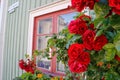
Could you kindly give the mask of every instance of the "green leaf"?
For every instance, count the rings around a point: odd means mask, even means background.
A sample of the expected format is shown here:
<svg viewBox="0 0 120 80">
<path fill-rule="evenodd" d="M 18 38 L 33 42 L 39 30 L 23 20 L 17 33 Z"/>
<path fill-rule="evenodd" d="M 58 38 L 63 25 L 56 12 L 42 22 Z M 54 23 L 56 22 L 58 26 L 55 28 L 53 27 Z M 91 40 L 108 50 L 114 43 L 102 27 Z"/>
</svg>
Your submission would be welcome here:
<svg viewBox="0 0 120 80">
<path fill-rule="evenodd" d="M 107 4 L 97 3 L 94 5 L 94 9 L 96 14 L 97 19 L 99 17 L 103 17 L 107 15 L 109 12 L 109 6 Z"/>
<path fill-rule="evenodd" d="M 55 39 L 51 38 L 50 38 L 47 43 L 48 48 L 49 47 L 54 46 L 55 42 Z"/>
<path fill-rule="evenodd" d="M 103 35 L 103 30 L 99 30 L 99 32 L 98 30 L 95 37 L 97 37 L 101 35 L 102 33 Z"/>
<path fill-rule="evenodd" d="M 107 49 L 105 53 L 105 57 L 106 61 L 112 61 L 110 60 L 114 59 L 116 53 L 116 49 Z"/>
<path fill-rule="evenodd" d="M 70 38 L 72 39 L 69 39 L 66 45 L 67 50 L 71 44 L 77 42 L 75 41 L 80 40 L 81 36 L 79 35 L 74 35 Z"/>
<path fill-rule="evenodd" d="M 120 41 L 118 41 L 115 43 L 115 47 L 117 51 L 117 55 L 120 56 Z"/>
<path fill-rule="evenodd" d="M 117 51 L 117 53 L 116 53 L 119 57 L 120 55 L 120 33 L 118 33 L 114 38 L 114 44 Z"/>
<path fill-rule="evenodd" d="M 29 56 L 29 54 L 25 54 L 25 57 L 28 58 Z"/>
<path fill-rule="evenodd" d="M 109 12 L 109 6 L 105 4 L 100 3 L 96 3 L 94 6 L 94 9 L 96 17 L 94 21 L 94 24 L 97 29 L 100 27 L 103 22 L 103 20 L 106 18 L 104 18 Z"/>
<path fill-rule="evenodd" d="M 108 71 L 105 75 L 105 80 L 120 80 L 120 75 L 112 70 L 113 71 Z"/>
<path fill-rule="evenodd" d="M 116 46 L 112 43 L 109 43 L 103 46 L 104 51 L 105 50 L 112 49 Z"/>
<path fill-rule="evenodd" d="M 113 79 L 113 75 L 111 73 L 107 73 L 105 76 L 105 80 L 109 80 Z"/>
<path fill-rule="evenodd" d="M 120 19 L 120 16 L 118 15 L 113 15 L 110 20 L 110 24 L 111 24 L 113 28 L 117 30 L 120 29 L 120 21 L 119 23 Z"/>
<path fill-rule="evenodd" d="M 99 28 L 103 23 L 104 18 L 103 17 L 99 17 L 94 20 L 94 24 L 95 28 L 99 29 Z"/>
<path fill-rule="evenodd" d="M 112 44 L 115 36 L 116 36 L 116 32 L 114 31 L 105 31 L 105 34 L 107 38 L 109 41 L 110 42 L 112 42 Z M 110 29 L 110 30 L 114 30 L 112 29 L 114 28 Z"/>
<path fill-rule="evenodd" d="M 118 33 L 114 38 L 114 44 L 118 41 L 120 40 L 120 33 Z"/>
<path fill-rule="evenodd" d="M 34 50 L 34 55 L 37 55 L 35 56 L 39 55 L 39 51 L 38 50 Z"/>
</svg>

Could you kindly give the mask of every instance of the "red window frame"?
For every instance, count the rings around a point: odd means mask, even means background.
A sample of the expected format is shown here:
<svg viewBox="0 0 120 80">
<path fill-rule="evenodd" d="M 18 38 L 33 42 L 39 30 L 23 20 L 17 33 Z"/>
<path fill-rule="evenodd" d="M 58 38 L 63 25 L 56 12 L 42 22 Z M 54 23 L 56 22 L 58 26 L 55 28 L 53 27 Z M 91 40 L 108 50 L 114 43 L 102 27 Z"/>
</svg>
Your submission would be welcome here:
<svg viewBox="0 0 120 80">
<path fill-rule="evenodd" d="M 37 36 L 39 36 L 52 35 L 54 33 L 58 33 L 58 24 L 57 26 L 58 21 L 59 20 L 57 20 L 59 15 L 60 15 L 68 13 L 75 12 L 75 10 L 71 9 L 72 10 L 68 9 L 64 9 L 59 11 L 58 11 L 43 15 L 35 17 L 34 20 L 34 24 L 33 39 L 33 46 L 32 51 L 36 50 L 37 49 L 36 46 L 37 40 Z M 53 26 L 52 24 L 52 33 L 48 34 L 37 34 L 37 28 L 39 20 L 46 19 L 47 18 L 52 18 L 53 19 L 52 22 Z M 56 65 L 52 65 L 57 63 L 56 56 L 54 56 L 51 61 L 51 70 L 47 70 L 43 68 L 38 67 L 36 68 L 43 72 L 47 74 L 49 74 L 53 76 L 63 76 L 66 74 L 64 73 L 56 70 L 57 65 L 56 67 Z M 35 59 L 36 61 L 36 58 Z"/>
</svg>

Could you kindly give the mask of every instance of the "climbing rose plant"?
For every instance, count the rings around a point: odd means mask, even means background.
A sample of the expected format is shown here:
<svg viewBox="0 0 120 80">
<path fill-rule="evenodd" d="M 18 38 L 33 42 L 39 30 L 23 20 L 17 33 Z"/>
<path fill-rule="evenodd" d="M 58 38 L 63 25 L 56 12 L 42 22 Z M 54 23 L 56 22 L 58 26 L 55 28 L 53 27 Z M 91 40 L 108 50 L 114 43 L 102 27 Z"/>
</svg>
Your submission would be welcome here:
<svg viewBox="0 0 120 80">
<path fill-rule="evenodd" d="M 75 9 L 80 13 L 75 16 L 74 20 L 71 21 L 67 27 L 57 34 L 53 34 L 53 36 L 49 36 L 52 38 L 49 38 L 47 45 L 47 48 L 43 51 L 35 51 L 36 54 L 39 55 L 43 55 L 42 53 L 44 52 L 44 56 L 45 54 L 45 53 L 49 52 L 49 48 L 51 48 L 53 53 L 53 57 L 55 55 L 57 55 L 57 60 L 62 62 L 65 66 L 65 71 L 66 75 L 65 79 L 70 79 L 72 80 L 77 79 L 79 80 L 80 79 L 79 74 L 83 74 L 87 76 L 87 80 L 119 80 L 120 78 L 120 0 L 71 0 L 71 7 L 69 8 Z M 88 8 L 90 13 L 94 11 L 95 18 L 94 18 L 90 15 L 88 15 L 84 14 L 84 9 Z M 52 58 L 47 55 L 48 56 L 45 57 Z"/>
</svg>

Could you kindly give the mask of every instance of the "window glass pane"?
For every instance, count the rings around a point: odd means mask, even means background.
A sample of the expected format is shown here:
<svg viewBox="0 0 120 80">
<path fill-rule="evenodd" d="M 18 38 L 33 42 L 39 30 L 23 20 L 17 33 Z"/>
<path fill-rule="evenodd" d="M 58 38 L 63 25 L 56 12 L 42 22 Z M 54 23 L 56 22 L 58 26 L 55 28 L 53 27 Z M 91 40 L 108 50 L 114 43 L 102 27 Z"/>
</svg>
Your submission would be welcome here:
<svg viewBox="0 0 120 80">
<path fill-rule="evenodd" d="M 62 62 L 58 62 L 57 65 L 57 71 L 64 72 L 65 72 L 64 64 Z"/>
<path fill-rule="evenodd" d="M 38 36 L 37 43 L 37 50 L 42 50 L 46 48 L 47 46 L 47 40 L 49 39 L 44 36 Z"/>
<path fill-rule="evenodd" d="M 41 58 L 41 56 L 38 56 L 37 59 L 37 67 L 42 67 L 42 68 L 50 70 L 51 68 L 51 60 L 49 60 L 46 58 Z"/>
<path fill-rule="evenodd" d="M 46 19 L 40 20 L 38 26 L 38 34 L 47 34 L 51 33 L 52 29 L 52 18 L 48 18 Z"/>
<path fill-rule="evenodd" d="M 73 13 L 69 13 L 61 15 L 58 16 L 58 31 L 60 31 L 66 27 L 67 27 L 71 20 L 74 20 L 74 16 L 78 15 L 77 14 L 77 12 L 71 12 Z M 57 71 L 65 72 L 63 71 L 65 71 L 64 64 L 61 63 L 63 62 L 59 62 L 58 64 L 57 62 Z"/>
<path fill-rule="evenodd" d="M 50 71 L 51 65 L 51 60 L 46 59 L 48 58 L 43 58 L 40 56 L 38 56 L 37 59 L 37 66 L 40 67 L 47 69 L 49 69 Z M 47 41 L 49 38 L 44 37 L 46 36 L 39 36 L 37 42 L 37 49 L 40 50 L 44 50 L 47 46 Z M 52 53 L 47 53 L 50 55 Z M 43 54 L 44 54 L 44 53 L 43 52 Z"/>
<path fill-rule="evenodd" d="M 61 15 L 58 16 L 58 31 L 60 31 L 64 28 L 67 27 L 70 22 L 70 21 L 74 19 L 74 16 L 76 16 L 77 12 L 71 12 L 73 13 L 69 13 Z"/>
</svg>

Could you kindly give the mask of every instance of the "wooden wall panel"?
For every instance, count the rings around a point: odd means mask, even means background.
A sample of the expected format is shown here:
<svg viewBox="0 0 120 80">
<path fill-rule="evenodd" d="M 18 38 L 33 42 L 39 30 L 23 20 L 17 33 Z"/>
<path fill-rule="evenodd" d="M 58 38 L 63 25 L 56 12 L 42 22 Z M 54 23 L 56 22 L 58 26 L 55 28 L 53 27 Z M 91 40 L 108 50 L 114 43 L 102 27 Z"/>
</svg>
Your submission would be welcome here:
<svg viewBox="0 0 120 80">
<path fill-rule="evenodd" d="M 27 51 L 27 43 L 28 33 L 29 11 L 39 7 L 50 3 L 54 1 L 57 1 L 55 0 L 8 0 L 8 7 L 18 1 L 19 1 L 19 7 L 15 9 L 15 12 L 11 13 L 12 14 L 8 13 L 7 12 L 7 17 L 5 33 L 5 38 L 4 55 L 3 70 L 3 79 L 1 80 L 13 80 L 14 77 L 20 76 L 23 72 L 20 68 L 19 70 L 18 62 L 20 59 L 25 58 L 24 56 Z"/>
</svg>

